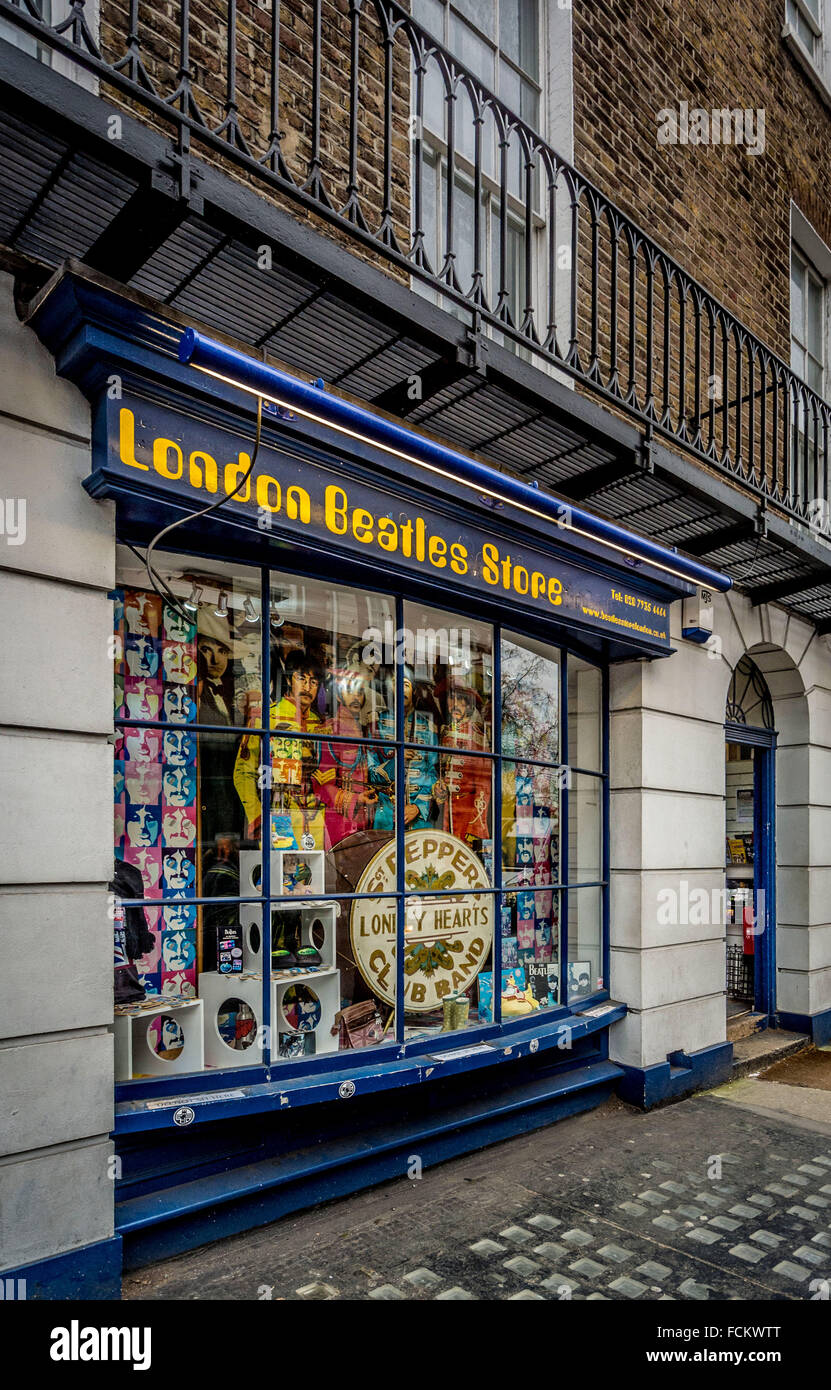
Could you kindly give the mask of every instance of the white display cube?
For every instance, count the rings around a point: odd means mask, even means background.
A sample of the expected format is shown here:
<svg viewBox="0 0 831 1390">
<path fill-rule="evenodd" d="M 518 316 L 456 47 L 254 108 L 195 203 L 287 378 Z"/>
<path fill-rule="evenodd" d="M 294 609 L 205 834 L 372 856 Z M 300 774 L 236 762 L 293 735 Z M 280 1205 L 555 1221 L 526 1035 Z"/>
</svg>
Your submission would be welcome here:
<svg viewBox="0 0 831 1390">
<path fill-rule="evenodd" d="M 290 896 L 299 898 L 323 894 L 325 890 L 325 852 L 321 850 L 271 850 L 270 891 L 272 897 Z M 244 897 L 260 893 L 262 888 L 262 855 L 260 850 L 240 850 L 240 895 Z"/>
<path fill-rule="evenodd" d="M 204 1006 L 204 1051 L 207 1065 L 213 1067 L 257 1065 L 263 1062 L 263 988 L 261 972 L 244 971 L 241 975 L 220 975 L 216 971 L 199 975 L 199 994 Z M 271 978 L 272 1061 L 279 1060 L 281 1042 L 287 1046 L 290 1034 L 294 1045 L 304 1048 L 292 1055 L 302 1056 L 330 1053 L 338 1050 L 339 1041 L 334 1019 L 340 1007 L 340 973 L 337 969 L 293 967 L 273 974 Z M 237 998 L 248 1006 L 253 1016 L 252 1042 L 246 1046 L 236 1048 L 222 1036 L 220 1015 L 224 1004 Z M 292 987 L 302 986 L 299 999 L 287 996 Z"/>
<path fill-rule="evenodd" d="M 205 1064 L 203 1014 L 202 1000 L 152 997 L 138 1004 L 118 1006 L 114 1019 L 115 1075 L 117 1082 L 142 1076 L 154 1077 L 203 1071 Z M 176 1024 L 176 1030 L 169 1024 L 165 1027 L 166 1019 Z M 165 1040 L 165 1032 L 171 1035 Z"/>
</svg>

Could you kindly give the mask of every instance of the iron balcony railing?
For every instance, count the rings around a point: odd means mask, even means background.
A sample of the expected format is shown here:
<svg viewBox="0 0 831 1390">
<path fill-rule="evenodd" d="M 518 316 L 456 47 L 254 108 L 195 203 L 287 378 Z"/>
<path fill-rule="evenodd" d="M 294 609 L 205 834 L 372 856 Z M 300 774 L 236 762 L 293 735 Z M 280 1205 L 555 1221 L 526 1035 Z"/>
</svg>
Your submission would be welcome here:
<svg viewBox="0 0 831 1390">
<path fill-rule="evenodd" d="M 0 16 L 49 51 L 89 71 L 129 110 L 141 108 L 150 122 L 173 130 L 181 157 L 195 141 L 207 158 L 229 160 L 254 179 L 324 218 L 401 275 L 413 278 L 445 303 L 546 369 L 556 368 L 641 424 L 647 436 L 663 436 L 799 520 L 825 531 L 829 494 L 829 405 L 633 222 L 450 54 L 394 0 L 273 0 L 205 0 L 198 8 L 183 0 L 161 8 L 133 0 L 100 0 L 97 21 L 88 20 L 83 0 L 71 0 L 60 23 L 44 19 L 44 0 L 0 0 Z"/>
</svg>

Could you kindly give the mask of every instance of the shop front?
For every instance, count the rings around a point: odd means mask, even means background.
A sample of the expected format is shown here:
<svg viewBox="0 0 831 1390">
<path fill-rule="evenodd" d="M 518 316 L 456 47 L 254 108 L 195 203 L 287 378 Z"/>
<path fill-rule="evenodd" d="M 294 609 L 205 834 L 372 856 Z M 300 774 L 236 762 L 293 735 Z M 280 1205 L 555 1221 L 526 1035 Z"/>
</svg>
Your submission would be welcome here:
<svg viewBox="0 0 831 1390">
<path fill-rule="evenodd" d="M 612 1093 L 625 1073 L 609 1057 L 609 1031 L 628 1011 L 610 992 L 609 667 L 618 662 L 670 658 L 670 605 L 700 584 L 729 588 L 724 577 L 536 492 L 387 419 L 190 332 L 147 302 L 65 274 L 42 293 L 29 322 L 92 403 L 93 447 L 86 492 L 115 503 L 113 861 L 116 1228 L 129 1267 L 295 1210 L 592 1106 Z"/>
</svg>

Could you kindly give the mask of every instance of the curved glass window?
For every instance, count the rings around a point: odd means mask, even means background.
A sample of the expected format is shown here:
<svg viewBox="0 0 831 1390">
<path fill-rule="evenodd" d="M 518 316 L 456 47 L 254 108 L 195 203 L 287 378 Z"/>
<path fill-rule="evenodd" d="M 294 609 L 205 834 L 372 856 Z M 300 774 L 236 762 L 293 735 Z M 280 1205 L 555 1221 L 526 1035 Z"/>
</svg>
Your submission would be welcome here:
<svg viewBox="0 0 831 1390">
<path fill-rule="evenodd" d="M 603 907 L 606 891 L 602 676 L 600 670 L 558 648 L 484 622 L 383 593 L 305 577 L 170 555 L 157 557 L 166 595 L 154 592 L 136 556 L 120 549 L 115 614 L 114 911 L 117 1073 L 120 1081 L 283 1064 L 377 1045 L 418 1043 L 571 1003 L 603 990 Z"/>
</svg>

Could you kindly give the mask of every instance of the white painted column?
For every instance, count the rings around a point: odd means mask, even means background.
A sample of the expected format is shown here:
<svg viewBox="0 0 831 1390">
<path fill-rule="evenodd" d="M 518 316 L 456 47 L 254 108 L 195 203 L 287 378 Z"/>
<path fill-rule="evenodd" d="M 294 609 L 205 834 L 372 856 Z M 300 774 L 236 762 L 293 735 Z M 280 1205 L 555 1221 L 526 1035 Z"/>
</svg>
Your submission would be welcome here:
<svg viewBox="0 0 831 1390">
<path fill-rule="evenodd" d="M 611 673 L 611 994 L 629 1004 L 628 1017 L 611 1031 L 612 1059 L 640 1069 L 666 1062 L 670 1052 L 693 1052 L 725 1041 L 725 945 L 721 912 L 711 912 L 724 886 L 724 703 L 727 681 L 724 665 L 701 647 L 680 640 L 680 605 L 673 606 L 672 638 L 678 652 L 667 659 L 614 666 Z"/>
<path fill-rule="evenodd" d="M 112 721 L 111 605 L 106 596 L 114 581 L 114 516 L 111 504 L 93 502 L 80 485 L 90 470 L 90 408 L 78 389 L 56 377 L 52 358 L 15 316 L 10 276 L 0 279 L 0 448 L 5 525 L 0 536 L 0 756 L 0 959 L 0 1112 L 4 1118 L 0 1140 L 0 1267 L 8 1269 L 104 1239 L 113 1231 L 113 1186 L 108 1169 L 113 1108 L 112 997 L 112 924 L 109 919 L 106 884 L 112 873 Z"/>
</svg>

